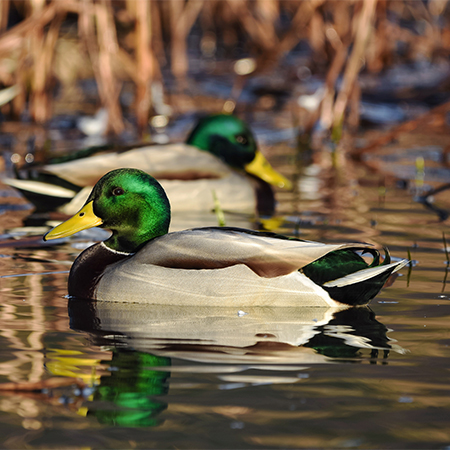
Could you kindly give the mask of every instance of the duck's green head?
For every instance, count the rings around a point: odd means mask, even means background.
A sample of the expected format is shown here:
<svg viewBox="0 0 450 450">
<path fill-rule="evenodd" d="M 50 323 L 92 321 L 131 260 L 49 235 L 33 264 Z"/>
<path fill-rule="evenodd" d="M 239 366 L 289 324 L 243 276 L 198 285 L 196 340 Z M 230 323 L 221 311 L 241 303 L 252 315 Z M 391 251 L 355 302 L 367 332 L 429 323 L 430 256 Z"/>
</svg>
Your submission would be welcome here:
<svg viewBox="0 0 450 450">
<path fill-rule="evenodd" d="M 206 117 L 200 120 L 188 137 L 186 143 L 213 154 L 235 169 L 241 169 L 261 179 L 270 184 L 280 187 L 290 189 L 291 185 L 290 181 L 274 170 L 262 154 L 257 148 L 256 141 L 250 129 L 243 121 L 232 115 L 224 114 L 219 114 Z"/>
<path fill-rule="evenodd" d="M 170 203 L 161 185 L 152 177 L 144 172 L 137 169 L 119 169 L 110 172 L 103 176 L 96 184 L 82 209 L 70 219 L 54 228 L 44 236 L 44 240 L 54 239 L 69 236 L 77 232 L 97 226 L 110 229 L 113 234 L 105 243 L 110 249 L 127 253 L 132 253 L 136 251 L 144 244 L 153 238 L 167 233 L 170 221 Z"/>
</svg>

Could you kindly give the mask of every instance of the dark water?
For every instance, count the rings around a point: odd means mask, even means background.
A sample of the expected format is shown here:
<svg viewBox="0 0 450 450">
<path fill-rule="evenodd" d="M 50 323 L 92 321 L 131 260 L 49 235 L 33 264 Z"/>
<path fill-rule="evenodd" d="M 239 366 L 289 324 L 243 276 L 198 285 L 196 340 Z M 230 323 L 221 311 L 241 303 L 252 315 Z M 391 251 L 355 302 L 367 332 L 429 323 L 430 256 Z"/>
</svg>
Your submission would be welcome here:
<svg viewBox="0 0 450 450">
<path fill-rule="evenodd" d="M 124 309 L 116 304 L 90 304 L 66 299 L 67 271 L 78 252 L 99 236 L 87 234 L 58 245 L 42 246 L 37 239 L 25 237 L 41 234 L 45 229 L 19 228 L 28 212 L 13 192 L 5 187 L 2 192 L 2 235 L 0 243 L 0 343 L 0 382 L 27 382 L 78 377 L 83 383 L 28 392 L 0 392 L 0 447 L 9 448 L 450 448 L 450 290 L 443 232 L 450 246 L 448 223 L 440 221 L 435 211 L 415 201 L 414 181 L 402 184 L 347 161 L 334 170 L 323 165 L 303 165 L 292 145 L 271 143 L 268 152 L 277 167 L 289 175 L 301 174 L 299 189 L 292 193 L 278 192 L 280 220 L 271 226 L 278 232 L 326 242 L 361 241 L 388 246 L 394 257 L 413 259 L 409 266 L 365 308 L 338 311 L 318 308 L 213 310 L 131 306 Z M 227 225 L 255 226 L 248 218 L 226 214 Z M 447 192 L 435 196 L 441 210 L 450 210 Z M 192 226 L 191 219 L 186 219 L 186 227 Z"/>
</svg>

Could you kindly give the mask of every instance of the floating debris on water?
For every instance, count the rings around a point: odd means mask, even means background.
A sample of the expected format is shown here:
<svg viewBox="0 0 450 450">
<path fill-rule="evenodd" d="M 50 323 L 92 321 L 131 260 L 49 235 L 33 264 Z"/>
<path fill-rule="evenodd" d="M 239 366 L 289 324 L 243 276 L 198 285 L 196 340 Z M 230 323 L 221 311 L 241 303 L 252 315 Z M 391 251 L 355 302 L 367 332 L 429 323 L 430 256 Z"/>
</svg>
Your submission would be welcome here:
<svg viewBox="0 0 450 450">
<path fill-rule="evenodd" d="M 234 421 L 230 424 L 230 428 L 233 429 L 243 429 L 245 426 L 244 422 L 240 421 Z"/>
<path fill-rule="evenodd" d="M 297 377 L 301 379 L 305 379 L 309 378 L 309 374 L 307 373 L 299 373 L 298 372 Z"/>
<path fill-rule="evenodd" d="M 218 386 L 219 390 L 226 390 L 239 389 L 247 386 L 247 384 L 245 383 L 228 383 L 226 384 L 222 384 Z"/>
</svg>

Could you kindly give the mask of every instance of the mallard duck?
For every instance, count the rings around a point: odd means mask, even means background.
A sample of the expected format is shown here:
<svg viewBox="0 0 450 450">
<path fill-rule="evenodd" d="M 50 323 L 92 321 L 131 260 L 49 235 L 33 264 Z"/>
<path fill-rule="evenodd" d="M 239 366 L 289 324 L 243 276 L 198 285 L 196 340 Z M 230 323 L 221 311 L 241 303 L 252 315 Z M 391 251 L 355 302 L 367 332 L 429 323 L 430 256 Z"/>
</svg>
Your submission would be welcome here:
<svg viewBox="0 0 450 450">
<path fill-rule="evenodd" d="M 72 266 L 67 287 L 70 296 L 98 300 L 173 305 L 235 306 L 334 306 L 367 304 L 380 290 L 389 276 L 406 264 L 406 260 L 391 263 L 388 251 L 381 265 L 379 252 L 366 244 L 326 244 L 287 238 L 276 234 L 229 227 L 208 227 L 168 233 L 171 214 L 169 201 L 161 185 L 147 173 L 136 169 L 119 169 L 107 173 L 98 181 L 81 210 L 75 215 L 45 234 L 44 240 L 66 237 L 82 230 L 97 226 L 110 229 L 113 233 L 109 238 L 88 248 L 79 255 Z M 369 252 L 374 258 L 369 266 L 357 251 Z"/>
<path fill-rule="evenodd" d="M 222 209 L 251 213 L 256 211 L 270 215 L 274 212 L 274 196 L 269 184 L 284 188 L 291 189 L 291 182 L 275 171 L 257 148 L 255 138 L 247 125 L 235 116 L 224 114 L 219 114 L 202 118 L 189 135 L 185 144 L 151 145 L 119 152 L 98 148 L 89 149 L 61 158 L 57 158 L 42 167 L 31 167 L 26 173 L 27 179 L 6 179 L 6 183 L 20 190 L 28 200 L 34 204 L 38 210 L 47 210 L 58 209 L 65 214 L 74 214 L 84 203 L 92 188 L 102 175 L 112 170 L 124 167 L 138 168 L 150 174 L 159 180 L 169 196 L 174 211 L 206 211 L 214 209 L 214 194 L 218 200 Z"/>
</svg>

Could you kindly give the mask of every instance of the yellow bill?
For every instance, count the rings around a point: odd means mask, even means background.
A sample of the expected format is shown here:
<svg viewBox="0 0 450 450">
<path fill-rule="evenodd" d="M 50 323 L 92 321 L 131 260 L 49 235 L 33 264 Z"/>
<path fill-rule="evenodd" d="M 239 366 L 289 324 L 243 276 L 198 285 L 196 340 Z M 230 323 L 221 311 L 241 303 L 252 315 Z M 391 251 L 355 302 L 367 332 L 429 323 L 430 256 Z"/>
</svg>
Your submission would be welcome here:
<svg viewBox="0 0 450 450">
<path fill-rule="evenodd" d="M 52 229 L 44 236 L 44 240 L 56 239 L 70 236 L 80 231 L 101 225 L 103 223 L 102 219 L 96 216 L 93 210 L 93 202 L 91 201 L 84 206 L 79 212 L 69 219 Z"/>
<path fill-rule="evenodd" d="M 286 189 L 292 189 L 292 183 L 286 178 L 273 169 L 273 168 L 260 151 L 257 151 L 254 159 L 250 163 L 245 166 L 245 170 L 249 173 L 256 176 L 266 182 L 273 185 Z"/>
</svg>

